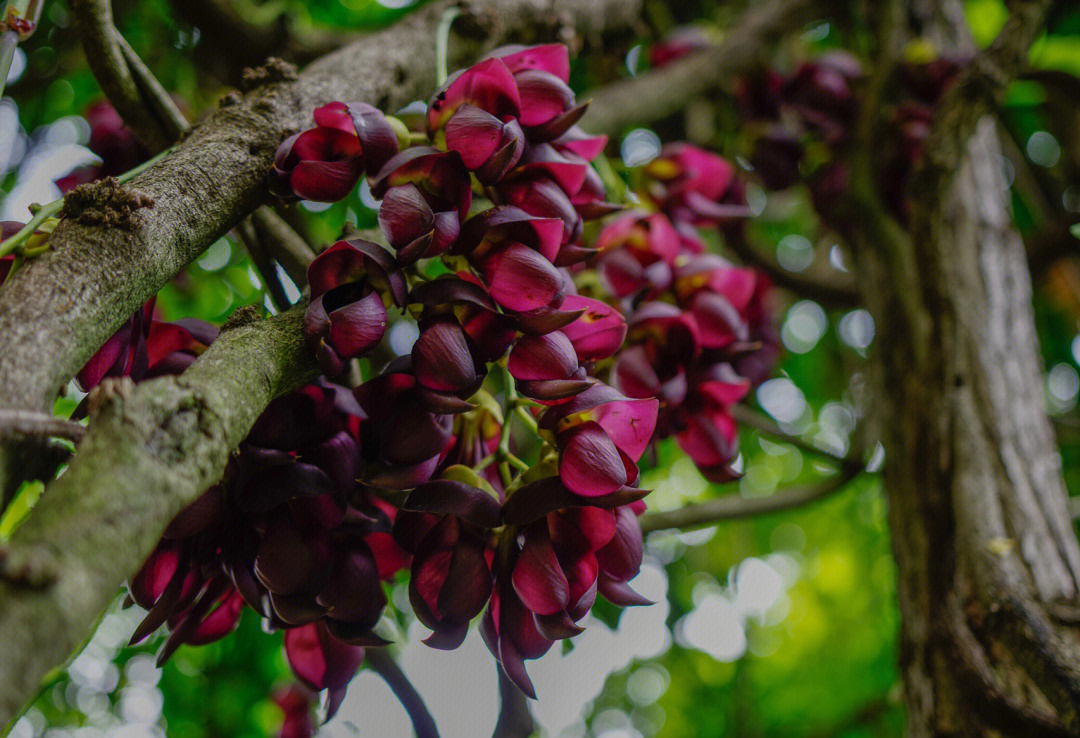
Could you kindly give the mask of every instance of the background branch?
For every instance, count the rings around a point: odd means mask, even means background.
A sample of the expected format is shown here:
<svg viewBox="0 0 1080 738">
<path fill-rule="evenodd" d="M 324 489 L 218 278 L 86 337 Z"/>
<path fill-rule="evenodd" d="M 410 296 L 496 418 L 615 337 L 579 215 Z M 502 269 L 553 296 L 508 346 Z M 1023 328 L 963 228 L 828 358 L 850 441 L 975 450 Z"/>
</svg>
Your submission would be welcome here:
<svg viewBox="0 0 1080 738">
<path fill-rule="evenodd" d="M 78 442 L 85 436 L 87 429 L 85 425 L 44 413 L 18 410 L 0 410 L 0 438 L 13 435 L 56 437 Z"/>
<path fill-rule="evenodd" d="M 713 47 L 695 52 L 662 67 L 594 91 L 591 95 L 591 103 L 581 125 L 584 129 L 594 133 L 605 133 L 614 138 L 633 126 L 658 120 L 682 110 L 688 100 L 707 92 L 738 74 L 750 71 L 763 62 L 773 43 L 786 32 L 797 29 L 822 10 L 822 3 L 809 0 L 769 0 L 763 3 L 752 3 L 741 19 L 726 31 L 723 41 Z"/>
<path fill-rule="evenodd" d="M 810 485 L 783 489 L 766 496 L 756 497 L 743 497 L 736 494 L 731 494 L 669 511 L 644 513 L 638 520 L 644 533 L 660 530 L 677 529 L 686 530 L 711 525 L 726 520 L 740 519 L 804 506 L 826 497 L 840 490 L 860 473 L 860 469 L 844 468 L 837 474 Z"/>
<path fill-rule="evenodd" d="M 436 724 L 421 696 L 393 658 L 385 648 L 370 648 L 365 650 L 365 663 L 385 681 L 405 709 L 412 723 L 416 738 L 440 738 Z"/>
</svg>

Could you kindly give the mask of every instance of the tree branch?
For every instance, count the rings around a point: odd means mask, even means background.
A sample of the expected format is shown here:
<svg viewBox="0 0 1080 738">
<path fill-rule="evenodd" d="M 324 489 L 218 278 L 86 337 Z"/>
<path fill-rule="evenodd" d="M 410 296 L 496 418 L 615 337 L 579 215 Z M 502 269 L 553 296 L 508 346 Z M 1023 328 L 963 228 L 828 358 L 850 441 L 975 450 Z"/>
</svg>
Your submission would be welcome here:
<svg viewBox="0 0 1080 738">
<path fill-rule="evenodd" d="M 231 450 L 240 442 L 271 399 L 314 378 L 318 370 L 302 336 L 304 303 L 274 318 L 226 327 L 207 351 L 183 375 L 158 378 L 136 385 L 127 380 L 106 382 L 91 395 L 90 429 L 66 473 L 51 484 L 24 524 L 16 528 L 4 550 L 8 561 L 31 562 L 18 568 L 34 575 L 16 580 L 0 578 L 0 632 L 5 633 L 4 658 L 0 660 L 0 727 L 8 723 L 26 700 L 33 696 L 46 673 L 71 655 L 125 580 L 149 556 L 172 517 L 220 479 Z"/>
<path fill-rule="evenodd" d="M 535 730 L 535 724 L 527 703 L 527 699 L 521 691 L 506 675 L 500 665 L 496 664 L 500 701 L 500 708 L 496 725 L 491 738 L 529 738 Z"/>
<path fill-rule="evenodd" d="M 79 423 L 47 414 L 30 411 L 12 410 L 0 410 L 0 437 L 7 437 L 13 435 L 26 436 L 63 438 L 77 443 L 85 436 L 87 430 L 86 426 Z"/>
<path fill-rule="evenodd" d="M 840 454 L 821 447 L 799 436 L 791 434 L 785 431 L 773 420 L 762 413 L 756 411 L 746 405 L 736 404 L 729 407 L 729 412 L 738 424 L 752 428 L 760 432 L 795 446 L 804 451 L 829 458 L 840 463 L 843 468 L 859 471 L 864 469 L 863 463 L 856 455 L 848 454 Z"/>
<path fill-rule="evenodd" d="M 785 33 L 799 27 L 821 11 L 821 4 L 806 0 L 770 0 L 764 3 L 752 3 L 739 22 L 727 30 L 723 41 L 713 47 L 695 52 L 660 68 L 597 90 L 592 95 L 590 107 L 581 125 L 588 131 L 617 137 L 632 126 L 657 120 L 682 110 L 688 100 L 705 93 L 737 74 L 750 71 L 761 63 L 770 46 Z"/>
<path fill-rule="evenodd" d="M 132 230 L 85 225 L 74 220 L 62 221 L 50 239 L 50 251 L 29 261 L 4 283 L 0 297 L 0 407 L 46 411 L 61 388 L 124 321 L 199 254 L 267 199 L 266 179 L 277 145 L 292 132 L 311 126 L 311 110 L 333 100 L 364 100 L 391 111 L 434 90 L 434 29 L 449 0 L 425 6 L 396 25 L 367 37 L 313 63 L 296 80 L 272 81 L 210 115 L 170 155 L 130 183 L 155 203 L 136 212 Z M 481 38 L 491 45 L 514 40 L 533 42 L 559 37 L 570 26 L 586 38 L 631 27 L 638 17 L 641 3 L 631 0 L 467 0 L 465 15 L 457 21 L 451 47 L 455 64 L 475 59 Z M 19 449 L 0 445 L 0 492 L 9 493 L 27 463 Z"/>
<path fill-rule="evenodd" d="M 349 35 L 328 30 L 300 31 L 292 22 L 288 11 L 283 8 L 272 17 L 252 18 L 251 8 L 241 8 L 236 0 L 172 0 L 171 4 L 177 15 L 198 28 L 201 34 L 200 49 L 208 50 L 205 61 L 214 62 L 215 70 L 226 81 L 238 84 L 243 68 L 256 66 L 269 57 L 275 56 L 299 63 L 306 63 L 344 45 L 355 38 L 355 34 Z"/>
<path fill-rule="evenodd" d="M 797 273 L 784 269 L 775 256 L 759 245 L 752 244 L 746 237 L 727 238 L 724 243 L 746 264 L 757 267 L 767 273 L 776 285 L 790 291 L 796 295 L 817 301 L 829 307 L 847 309 L 858 307 L 862 301 L 850 275 L 837 272 L 833 275 L 810 272 Z"/>
<path fill-rule="evenodd" d="M 365 661 L 386 683 L 405 709 L 412 723 L 416 738 L 440 738 L 436 724 L 421 696 L 393 658 L 385 648 L 368 648 L 365 654 Z"/>
<path fill-rule="evenodd" d="M 675 510 L 659 512 L 647 512 L 638 519 L 644 533 L 660 530 L 675 529 L 687 530 L 710 525 L 726 520 L 739 519 L 801 507 L 827 497 L 841 489 L 859 474 L 862 470 L 845 467 L 836 475 L 807 486 L 786 488 L 765 496 L 757 497 L 742 497 L 734 494 L 722 496 L 705 502 L 688 505 Z"/>
</svg>

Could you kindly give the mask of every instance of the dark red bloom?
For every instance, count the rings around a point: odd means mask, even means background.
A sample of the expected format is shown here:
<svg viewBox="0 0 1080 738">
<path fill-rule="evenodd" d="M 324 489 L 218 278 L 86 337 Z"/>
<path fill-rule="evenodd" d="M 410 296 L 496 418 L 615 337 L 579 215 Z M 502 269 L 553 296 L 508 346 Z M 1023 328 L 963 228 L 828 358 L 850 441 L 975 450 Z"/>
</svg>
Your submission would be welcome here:
<svg viewBox="0 0 1080 738">
<path fill-rule="evenodd" d="M 316 731 L 316 726 L 312 716 L 313 702 L 312 696 L 306 688 L 298 684 L 294 684 L 279 690 L 273 696 L 273 701 L 280 707 L 284 714 L 282 726 L 278 734 L 278 738 L 312 738 Z"/>
<path fill-rule="evenodd" d="M 278 148 L 269 179 L 270 190 L 277 196 L 286 199 L 301 199 L 322 202 L 335 202 L 348 196 L 364 171 L 363 148 L 356 135 L 334 127 L 319 126 L 289 137 Z"/>
<path fill-rule="evenodd" d="M 649 195 L 660 208 L 676 221 L 683 221 L 699 225 L 720 225 L 745 218 L 751 214 L 746 204 L 741 183 L 736 177 L 733 165 L 716 154 L 685 143 L 665 144 L 660 155 L 645 166 L 645 173 L 650 178 Z"/>
<path fill-rule="evenodd" d="M 547 409 L 540 419 L 540 427 L 554 431 L 560 452 L 559 475 L 566 487 L 576 494 L 587 496 L 603 496 L 636 482 L 638 475 L 636 463 L 651 440 L 656 423 L 658 403 L 655 399 L 630 399 L 600 382 L 564 403 Z"/>
<path fill-rule="evenodd" d="M 517 385 L 518 390 L 527 397 L 541 401 L 553 401 L 565 399 L 583 391 L 591 385 L 585 368 L 580 366 L 574 345 L 563 332 L 555 331 L 544 335 L 524 337 L 517 342 L 510 354 L 507 366 Z"/>
<path fill-rule="evenodd" d="M 327 718 L 335 714 L 344 697 L 347 686 L 363 660 L 364 652 L 362 648 L 351 646 L 336 639 L 321 621 L 289 630 L 285 633 L 285 652 L 292 670 L 303 683 L 316 691 L 329 690 Z"/>
<path fill-rule="evenodd" d="M 624 343 L 627 332 L 627 322 L 618 310 L 596 299 L 577 295 L 567 295 L 561 307 L 565 311 L 583 310 L 582 314 L 574 321 L 560 329 L 569 339 L 578 357 L 578 361 L 584 364 L 608 358 L 616 354 Z"/>
<path fill-rule="evenodd" d="M 386 304 L 403 305 L 406 293 L 405 280 L 395 259 L 377 244 L 357 239 L 336 243 L 317 257 L 308 268 L 308 278 L 312 299 L 305 316 L 305 331 L 309 345 L 316 354 L 325 374 L 332 377 L 340 374 L 347 359 L 362 356 L 380 342 L 387 326 Z"/>
</svg>

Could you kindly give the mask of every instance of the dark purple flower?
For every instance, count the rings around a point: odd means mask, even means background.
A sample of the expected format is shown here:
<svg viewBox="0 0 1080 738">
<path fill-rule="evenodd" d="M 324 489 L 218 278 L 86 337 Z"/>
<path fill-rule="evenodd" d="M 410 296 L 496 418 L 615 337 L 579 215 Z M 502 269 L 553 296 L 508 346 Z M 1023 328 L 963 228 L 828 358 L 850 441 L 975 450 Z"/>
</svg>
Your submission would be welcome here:
<svg viewBox="0 0 1080 738">
<path fill-rule="evenodd" d="M 356 135 L 334 127 L 319 126 L 289 137 L 278 148 L 269 179 L 270 190 L 277 196 L 286 199 L 301 199 L 322 202 L 335 202 L 348 196 L 357 183 L 364 170 L 363 148 Z"/>
</svg>

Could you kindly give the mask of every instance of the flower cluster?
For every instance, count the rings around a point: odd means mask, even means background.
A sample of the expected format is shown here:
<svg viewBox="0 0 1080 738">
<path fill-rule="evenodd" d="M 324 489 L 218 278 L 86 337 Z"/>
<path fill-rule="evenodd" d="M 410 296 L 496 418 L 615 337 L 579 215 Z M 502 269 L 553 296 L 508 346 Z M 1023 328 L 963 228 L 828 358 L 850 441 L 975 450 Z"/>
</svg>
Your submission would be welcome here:
<svg viewBox="0 0 1080 738">
<path fill-rule="evenodd" d="M 663 212 L 626 214 L 607 226 L 597 240 L 608 247 L 600 263 L 601 282 L 629 313 L 628 345 L 620 352 L 611 370 L 613 385 L 630 397 L 658 397 L 660 405 L 656 439 L 673 435 L 706 477 L 714 481 L 727 481 L 735 476 L 730 465 L 737 455 L 736 426 L 727 409 L 769 374 L 779 350 L 769 307 L 770 285 L 766 277 L 756 270 L 736 266 L 717 255 L 700 252 L 701 244 L 678 230 Z"/>
<path fill-rule="evenodd" d="M 845 52 L 833 51 L 801 64 L 787 77 L 774 70 L 765 70 L 741 79 L 736 91 L 739 110 L 744 120 L 758 130 L 751 161 L 764 186 L 773 190 L 785 189 L 806 176 L 815 208 L 826 221 L 835 221 L 834 209 L 848 188 L 848 166 L 838 157 L 849 137 L 859 106 L 854 90 L 865 74 L 859 61 Z M 909 177 L 920 160 L 936 103 L 955 78 L 964 61 L 958 57 L 943 56 L 923 61 L 909 61 L 899 66 L 897 87 L 903 100 L 886 111 L 889 130 L 877 164 L 878 185 L 886 202 L 898 217 L 905 218 L 908 208 L 906 190 Z"/>
<path fill-rule="evenodd" d="M 572 275 L 607 245 L 584 242 L 585 222 L 617 211 L 590 161 L 602 153 L 607 138 L 588 136 L 575 125 L 585 110 L 569 87 L 570 60 L 565 46 L 502 48 L 474 66 L 451 76 L 432 99 L 417 130 L 362 103 L 331 103 L 314 111 L 315 126 L 282 142 L 269 175 L 271 190 L 283 198 L 334 201 L 346 197 L 364 175 L 379 204 L 380 243 L 357 238 L 339 241 L 323 251 L 309 267 L 304 333 L 324 377 L 270 405 L 235 454 L 222 481 L 177 517 L 131 585 L 131 599 L 150 610 L 135 641 L 166 625 L 170 633 L 159 656 L 166 659 L 181 643 L 198 644 L 219 638 L 234 629 L 245 603 L 284 637 L 289 664 L 308 689 L 328 690 L 335 710 L 367 647 L 384 645 L 376 627 L 387 603 L 382 583 L 407 567 L 412 611 L 433 632 L 426 642 L 434 648 L 456 648 L 479 616 L 484 639 L 506 673 L 526 694 L 535 695 L 523 663 L 583 629 L 579 624 L 599 595 L 620 606 L 647 602 L 628 586 L 642 563 L 642 534 L 636 518 L 644 510 L 637 463 L 656 430 L 659 401 L 650 396 L 629 397 L 595 376 L 623 347 L 629 326 L 617 307 L 578 292 Z M 654 197 L 690 223 L 728 217 L 725 207 L 741 198 L 732 183 L 717 190 L 713 171 L 700 172 L 693 150 L 670 149 L 671 167 L 654 172 Z M 115 374 L 132 365 L 149 316 L 141 313 L 113 339 L 116 346 L 94 363 Z M 415 339 L 408 351 L 396 356 L 384 336 L 401 321 L 415 321 Z M 286 693 L 287 729 L 303 735 L 308 702 Z M 364 357 L 363 381 L 351 383 Z"/>
</svg>

